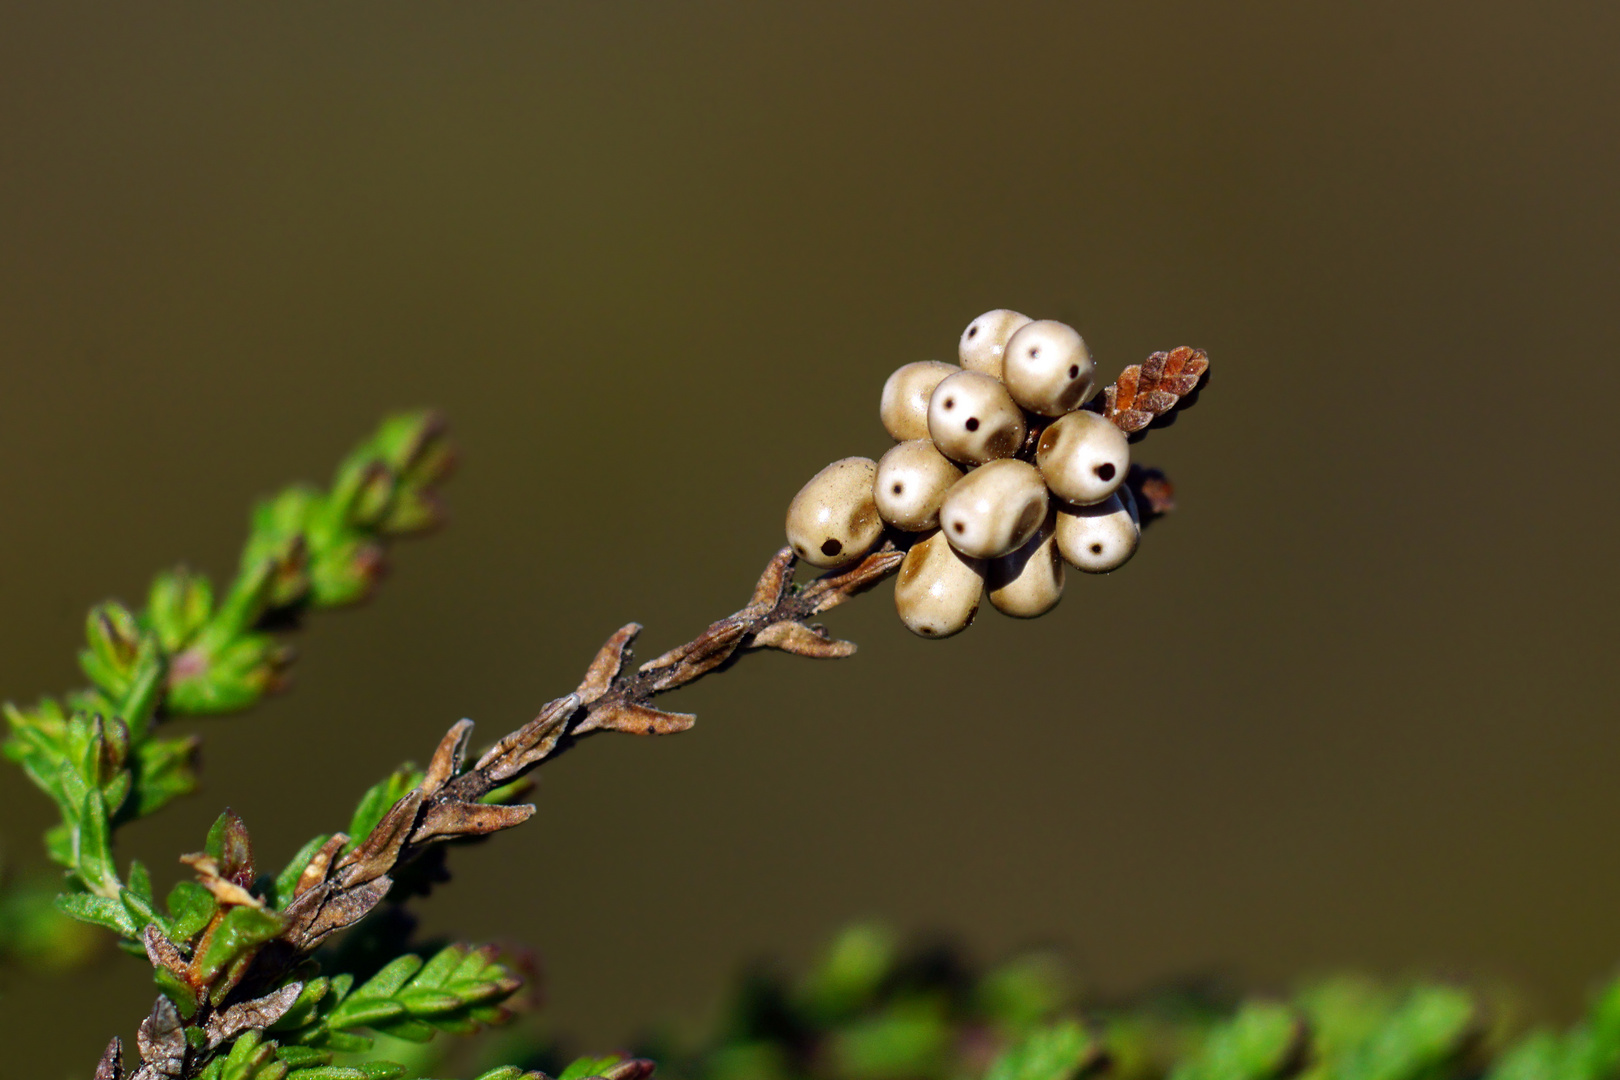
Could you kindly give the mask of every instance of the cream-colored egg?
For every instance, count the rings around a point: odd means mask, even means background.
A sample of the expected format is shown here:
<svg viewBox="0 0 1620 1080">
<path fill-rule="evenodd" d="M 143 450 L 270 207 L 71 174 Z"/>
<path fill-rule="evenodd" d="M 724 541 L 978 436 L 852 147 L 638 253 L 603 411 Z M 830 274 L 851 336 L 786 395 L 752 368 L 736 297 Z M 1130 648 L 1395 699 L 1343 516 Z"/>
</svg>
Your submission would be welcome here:
<svg viewBox="0 0 1620 1080">
<path fill-rule="evenodd" d="M 899 441 L 928 438 L 928 405 L 931 394 L 940 381 L 962 370 L 955 365 L 936 361 L 922 361 L 904 365 L 893 372 L 885 382 L 880 401 L 880 419 L 891 437 Z"/>
<path fill-rule="evenodd" d="M 962 371 L 943 379 L 935 388 L 928 404 L 928 433 L 939 450 L 954 461 L 974 465 L 997 459 L 1011 457 L 1023 443 L 1026 431 L 1024 415 L 999 381 L 983 373 Z"/>
<path fill-rule="evenodd" d="M 991 462 L 972 471 L 949 490 L 939 512 L 941 530 L 953 546 L 970 557 L 985 559 L 997 558 L 1015 551 L 1033 535 L 1048 515 L 1048 490 L 1037 469 L 1024 461 L 1005 459 Z"/>
<path fill-rule="evenodd" d="M 792 500 L 787 512 L 786 531 L 788 542 L 798 556 L 811 565 L 828 569 L 852 565 L 873 548 L 882 536 L 883 524 L 876 505 L 873 488 L 877 471 L 877 463 L 864 457 L 850 457 L 831 463 L 815 475 Z"/>
<path fill-rule="evenodd" d="M 894 596 L 897 612 L 908 629 L 922 637 L 944 638 L 959 632 L 971 623 L 977 611 L 983 591 L 983 567 L 978 560 L 964 557 L 947 542 L 942 533 L 937 531 L 918 540 L 906 553 L 897 576 Z"/>
<path fill-rule="evenodd" d="M 1067 324 L 1051 320 L 1032 321 L 1017 330 L 1006 343 L 1002 365 L 1002 381 L 1015 401 L 1026 409 L 1044 416 L 1060 416 L 1080 406 L 1090 395 L 1095 385 L 1095 364 L 1080 334 Z"/>
<path fill-rule="evenodd" d="M 938 524 L 939 509 L 949 489 L 962 478 L 962 470 L 943 456 L 928 438 L 905 441 L 892 448 L 878 462 L 875 486 L 875 499 L 878 510 L 884 521 L 899 529 L 916 532 L 932 528 Z"/>
<path fill-rule="evenodd" d="M 986 585 L 991 602 L 1001 613 L 1020 618 L 1035 618 L 1052 609 L 1061 599 L 1065 583 L 1065 566 L 1056 545 L 1055 530 L 1055 511 L 1049 511 L 1048 516 L 1034 535 L 1014 552 L 989 562 L 986 567 Z"/>
<path fill-rule="evenodd" d="M 1042 431 L 1036 448 L 1036 462 L 1053 494 L 1069 502 L 1082 505 L 1101 501 L 1118 490 L 1129 469 L 1130 449 L 1127 437 L 1117 426 L 1099 414 L 1088 412 L 1074 412 L 1059 418 Z"/>
<path fill-rule="evenodd" d="M 1087 573 L 1107 573 L 1125 564 L 1136 553 L 1140 532 L 1134 501 L 1127 490 L 1122 490 L 1100 502 L 1085 506 L 1058 504 L 1055 538 L 1060 553 L 1069 564 Z"/>
<path fill-rule="evenodd" d="M 964 330 L 959 341 L 959 359 L 964 369 L 980 372 L 998 378 L 1002 378 L 1004 349 L 1010 337 L 1023 326 L 1031 322 L 1029 317 L 1009 309 L 996 309 L 984 313 L 972 320 Z"/>
</svg>

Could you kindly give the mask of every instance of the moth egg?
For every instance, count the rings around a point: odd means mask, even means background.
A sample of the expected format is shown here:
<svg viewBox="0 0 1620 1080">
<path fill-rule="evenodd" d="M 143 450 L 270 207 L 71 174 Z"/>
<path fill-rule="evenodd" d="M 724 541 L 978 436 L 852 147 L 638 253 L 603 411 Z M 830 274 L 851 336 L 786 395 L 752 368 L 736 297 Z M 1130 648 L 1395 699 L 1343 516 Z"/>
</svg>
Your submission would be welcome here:
<svg viewBox="0 0 1620 1080">
<path fill-rule="evenodd" d="M 800 558 L 813 566 L 830 569 L 851 565 L 860 559 L 878 543 L 883 531 L 883 523 L 876 506 L 873 487 L 877 471 L 877 462 L 861 457 L 850 457 L 831 463 L 815 475 L 792 500 L 787 512 L 786 531 L 789 544 Z"/>
<path fill-rule="evenodd" d="M 955 365 L 934 361 L 922 361 L 904 365 L 893 372 L 885 382 L 880 399 L 880 418 L 886 430 L 898 442 L 928 437 L 928 405 L 931 394 L 940 382 L 961 369 Z"/>
<path fill-rule="evenodd" d="M 1026 429 L 1023 413 L 997 379 L 979 372 L 960 371 L 942 380 L 934 389 L 928 404 L 927 431 L 937 447 L 945 456 L 963 464 L 976 465 L 1014 455 L 1024 440 Z"/>
<path fill-rule="evenodd" d="M 917 541 L 906 553 L 897 576 L 894 595 L 897 612 L 905 626 L 920 637 L 943 638 L 960 632 L 971 623 L 978 609 L 984 586 L 982 567 L 979 561 L 962 555 L 948 543 L 942 533 L 936 531 Z"/>
<path fill-rule="evenodd" d="M 1098 414 L 1081 411 L 1061 416 L 1041 433 L 1036 450 L 1036 462 L 1053 494 L 1071 503 L 1088 504 L 1103 500 L 1118 490 L 1129 468 L 1130 449 L 1127 437 L 1115 424 Z"/>
<path fill-rule="evenodd" d="M 998 378 L 1002 378 L 1004 350 L 1009 338 L 1022 327 L 1032 321 L 1029 317 L 1009 309 L 996 309 L 984 313 L 972 320 L 964 330 L 959 341 L 959 360 L 964 369 L 980 372 Z"/>
<path fill-rule="evenodd" d="M 1122 490 L 1095 504 L 1080 506 L 1062 504 L 1058 506 L 1055 537 L 1059 551 L 1069 564 L 1087 573 L 1106 573 L 1123 565 L 1135 554 L 1141 532 L 1133 500 L 1127 490 Z"/>
<path fill-rule="evenodd" d="M 935 527 L 938 523 L 939 509 L 948 491 L 963 475 L 962 470 L 942 455 L 930 440 L 925 438 L 902 442 L 887 452 L 878 462 L 875 485 L 875 501 L 880 515 L 887 524 L 906 531 L 917 532 Z"/>
<path fill-rule="evenodd" d="M 984 559 L 998 558 L 1015 550 L 1033 535 L 1047 516 L 1049 492 L 1037 469 L 1025 462 L 1016 460 L 998 460 L 975 469 L 949 490 L 939 512 L 940 525 L 949 542 L 966 556 Z"/>
<path fill-rule="evenodd" d="M 1004 614 L 1020 618 L 1035 618 L 1052 609 L 1061 599 L 1065 584 L 1065 565 L 1056 545 L 1055 530 L 1055 510 L 1050 512 L 1036 533 L 1017 550 L 988 563 L 986 569 L 986 585 L 992 605 Z"/>
<path fill-rule="evenodd" d="M 1002 380 L 1015 401 L 1026 409 L 1044 416 L 1060 416 L 1078 407 L 1090 396 L 1095 380 L 1095 364 L 1080 334 L 1067 324 L 1051 320 L 1032 321 L 1018 329 L 1006 343 L 1002 366 Z"/>
</svg>

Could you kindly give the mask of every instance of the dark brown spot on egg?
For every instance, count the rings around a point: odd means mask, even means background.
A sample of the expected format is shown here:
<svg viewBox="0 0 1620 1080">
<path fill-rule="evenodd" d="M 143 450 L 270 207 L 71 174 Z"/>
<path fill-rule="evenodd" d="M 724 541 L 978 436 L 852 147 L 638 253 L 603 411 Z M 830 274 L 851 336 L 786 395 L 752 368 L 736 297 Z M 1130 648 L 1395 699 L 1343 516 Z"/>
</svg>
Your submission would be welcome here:
<svg viewBox="0 0 1620 1080">
<path fill-rule="evenodd" d="M 820 549 L 823 555 L 830 557 L 836 557 L 842 552 L 843 548 L 842 542 L 834 538 L 829 538 L 822 543 Z"/>
<path fill-rule="evenodd" d="M 975 417 L 970 417 L 965 423 L 966 431 L 973 432 L 977 431 L 980 425 L 980 421 Z"/>
<path fill-rule="evenodd" d="M 902 494 L 903 490 L 903 484 L 897 482 L 892 487 L 892 493 L 897 496 Z"/>
<path fill-rule="evenodd" d="M 1078 365 L 1072 365 L 1069 369 L 1068 375 L 1071 380 L 1079 377 L 1080 369 Z"/>
<path fill-rule="evenodd" d="M 949 410 L 954 408 L 954 399 L 948 397 L 943 403 L 943 409 Z"/>
<path fill-rule="evenodd" d="M 1103 549 L 1101 543 L 1092 543 L 1089 550 L 1094 554 L 1101 554 Z"/>
<path fill-rule="evenodd" d="M 970 339 L 976 336 L 979 328 L 977 324 L 975 324 L 969 328 L 967 335 Z"/>
<path fill-rule="evenodd" d="M 1116 466 L 1112 463 L 1103 463 L 1094 469 L 1095 474 L 1104 482 L 1112 480 L 1116 474 Z"/>
</svg>

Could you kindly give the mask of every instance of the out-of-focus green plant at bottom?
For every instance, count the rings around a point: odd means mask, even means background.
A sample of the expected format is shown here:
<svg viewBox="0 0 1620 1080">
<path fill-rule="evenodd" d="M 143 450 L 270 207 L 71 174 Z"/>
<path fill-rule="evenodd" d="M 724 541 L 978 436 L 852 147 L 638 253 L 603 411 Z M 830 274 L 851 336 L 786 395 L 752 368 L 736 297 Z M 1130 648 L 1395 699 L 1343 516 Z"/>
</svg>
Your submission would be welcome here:
<svg viewBox="0 0 1620 1080">
<path fill-rule="evenodd" d="M 1198 987 L 1151 992 L 1126 1001 L 1088 1001 L 1055 957 L 1034 954 L 982 969 L 951 948 L 900 949 L 891 934 L 863 925 L 844 932 L 809 975 L 795 979 L 757 969 L 744 976 L 707 1037 L 652 1034 L 627 1046 L 628 1053 L 657 1061 L 660 1080 L 1135 1080 L 1612 1080 L 1620 1076 L 1620 982 L 1604 988 L 1583 1020 L 1566 1030 L 1516 1030 L 1506 1000 L 1497 992 L 1438 982 L 1383 983 L 1351 976 L 1316 980 L 1289 994 L 1247 997 Z M 554 1074 L 567 1059 L 542 1038 L 509 1029 L 484 1048 L 493 1058 Z"/>
</svg>

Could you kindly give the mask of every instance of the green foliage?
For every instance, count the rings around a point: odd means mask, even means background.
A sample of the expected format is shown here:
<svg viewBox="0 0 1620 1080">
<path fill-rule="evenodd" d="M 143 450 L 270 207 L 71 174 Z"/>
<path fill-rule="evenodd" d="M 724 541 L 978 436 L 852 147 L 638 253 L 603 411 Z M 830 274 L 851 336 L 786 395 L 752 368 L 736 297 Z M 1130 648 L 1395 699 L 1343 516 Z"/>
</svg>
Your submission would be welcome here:
<svg viewBox="0 0 1620 1080">
<path fill-rule="evenodd" d="M 508 1016 L 502 1005 L 522 984 L 513 972 L 495 960 L 495 951 L 451 944 L 425 961 L 413 954 L 401 955 L 356 988 L 349 974 L 310 980 L 289 1012 L 272 1028 L 285 1042 L 310 1047 L 359 1052 L 370 1048 L 370 1039 L 358 1033 L 364 1029 L 412 1042 L 425 1042 L 439 1030 L 468 1035 L 484 1024 L 498 1024 Z"/>
<path fill-rule="evenodd" d="M 1016 1044 L 1003 1051 L 992 1064 L 986 1074 L 986 1080 L 1073 1080 L 1098 1055 L 1098 1045 L 1093 1035 L 1077 1021 L 1065 1020 L 1033 1032 Z"/>
<path fill-rule="evenodd" d="M 249 707 L 280 686 L 292 654 L 265 628 L 302 609 L 337 607 L 364 598 L 378 579 L 387 540 L 433 526 L 441 517 L 434 488 L 447 473 L 453 457 L 441 423 L 429 413 L 394 416 L 340 464 L 330 490 L 294 486 L 256 506 L 238 574 L 220 595 L 206 578 L 183 568 L 157 575 L 141 611 L 111 600 L 90 610 L 79 660 L 92 688 L 25 708 L 10 704 L 3 708 L 9 732 L 3 751 L 57 806 L 62 822 L 47 835 L 47 853 L 70 873 L 60 910 L 133 941 L 149 923 L 173 933 L 174 928 L 153 906 L 149 887 L 125 886 L 113 859 L 114 829 L 196 789 L 194 737 L 153 737 L 153 729 L 172 716 L 229 712 Z"/>
</svg>

